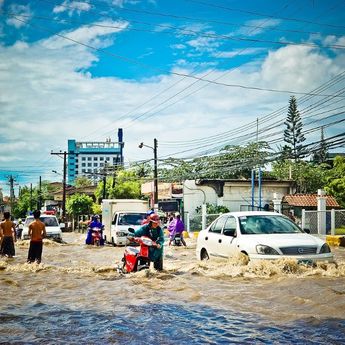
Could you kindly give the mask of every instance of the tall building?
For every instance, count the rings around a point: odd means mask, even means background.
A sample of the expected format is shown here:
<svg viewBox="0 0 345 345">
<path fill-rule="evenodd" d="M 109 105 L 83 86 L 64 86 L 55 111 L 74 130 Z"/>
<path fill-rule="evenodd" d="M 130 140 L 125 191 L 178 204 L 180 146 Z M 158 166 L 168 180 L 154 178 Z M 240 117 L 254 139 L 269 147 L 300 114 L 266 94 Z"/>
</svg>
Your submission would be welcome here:
<svg viewBox="0 0 345 345">
<path fill-rule="evenodd" d="M 105 171 L 105 167 L 117 166 L 118 165 L 123 165 L 123 149 L 124 145 L 123 138 L 123 131 L 121 127 L 118 131 L 118 141 L 113 143 L 109 137 L 105 142 L 77 142 L 73 139 L 68 139 L 68 183 L 74 185 L 76 177 L 85 176 L 95 181 L 101 177 L 100 174 Z"/>
</svg>

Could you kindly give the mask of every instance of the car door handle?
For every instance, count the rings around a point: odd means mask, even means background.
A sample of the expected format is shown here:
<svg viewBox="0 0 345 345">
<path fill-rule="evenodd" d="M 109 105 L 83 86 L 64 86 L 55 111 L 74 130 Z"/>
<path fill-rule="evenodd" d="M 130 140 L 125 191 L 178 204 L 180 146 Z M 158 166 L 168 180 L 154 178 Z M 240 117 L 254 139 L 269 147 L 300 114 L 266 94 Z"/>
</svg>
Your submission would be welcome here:
<svg viewBox="0 0 345 345">
<path fill-rule="evenodd" d="M 222 243 L 222 239 L 219 239 L 218 242 L 221 243 Z"/>
<path fill-rule="evenodd" d="M 205 240 L 208 240 L 208 237 L 205 237 Z"/>
</svg>

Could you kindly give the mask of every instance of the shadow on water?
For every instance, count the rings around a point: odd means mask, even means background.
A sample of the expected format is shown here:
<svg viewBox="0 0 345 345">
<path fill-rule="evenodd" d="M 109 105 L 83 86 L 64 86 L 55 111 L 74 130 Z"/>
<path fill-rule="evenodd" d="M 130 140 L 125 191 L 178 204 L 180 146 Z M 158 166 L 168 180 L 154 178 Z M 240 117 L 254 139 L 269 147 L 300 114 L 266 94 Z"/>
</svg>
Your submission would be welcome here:
<svg viewBox="0 0 345 345">
<path fill-rule="evenodd" d="M 90 310 L 74 310 L 60 306 L 37 303 L 13 310 L 7 309 L 0 312 L 0 344 L 120 344 L 250 344 L 319 344 L 323 343 L 338 344 L 342 343 L 344 336 L 345 320 L 335 319 L 323 319 L 310 318 L 284 324 L 276 324 L 261 318 L 258 314 L 234 313 L 228 310 L 211 308 L 204 306 L 184 306 L 176 304 L 161 304 L 130 305 L 123 307 L 114 307 L 115 311 L 103 313 Z"/>
</svg>

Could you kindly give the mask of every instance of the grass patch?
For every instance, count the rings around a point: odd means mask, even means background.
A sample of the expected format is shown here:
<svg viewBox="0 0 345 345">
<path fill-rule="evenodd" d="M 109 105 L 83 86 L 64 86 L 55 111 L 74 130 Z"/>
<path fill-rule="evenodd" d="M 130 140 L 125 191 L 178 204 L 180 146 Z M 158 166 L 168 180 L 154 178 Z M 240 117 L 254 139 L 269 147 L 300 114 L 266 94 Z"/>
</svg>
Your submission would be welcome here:
<svg viewBox="0 0 345 345">
<path fill-rule="evenodd" d="M 338 228 L 336 229 L 335 230 L 335 235 L 345 235 L 345 228 Z"/>
</svg>

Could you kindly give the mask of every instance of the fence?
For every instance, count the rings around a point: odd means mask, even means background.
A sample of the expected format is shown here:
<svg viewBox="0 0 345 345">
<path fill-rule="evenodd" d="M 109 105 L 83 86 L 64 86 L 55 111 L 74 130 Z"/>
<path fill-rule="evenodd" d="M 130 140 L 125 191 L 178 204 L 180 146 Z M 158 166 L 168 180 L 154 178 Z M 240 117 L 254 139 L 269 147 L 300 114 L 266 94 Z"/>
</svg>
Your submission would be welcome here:
<svg viewBox="0 0 345 345">
<path fill-rule="evenodd" d="M 321 211 L 313 210 L 302 210 L 302 223 L 301 225 L 302 229 L 308 229 L 311 234 L 325 235 L 328 234 L 334 235 L 336 233 L 336 229 L 345 228 L 345 210 L 336 210 L 332 209 L 332 210 Z"/>
</svg>

